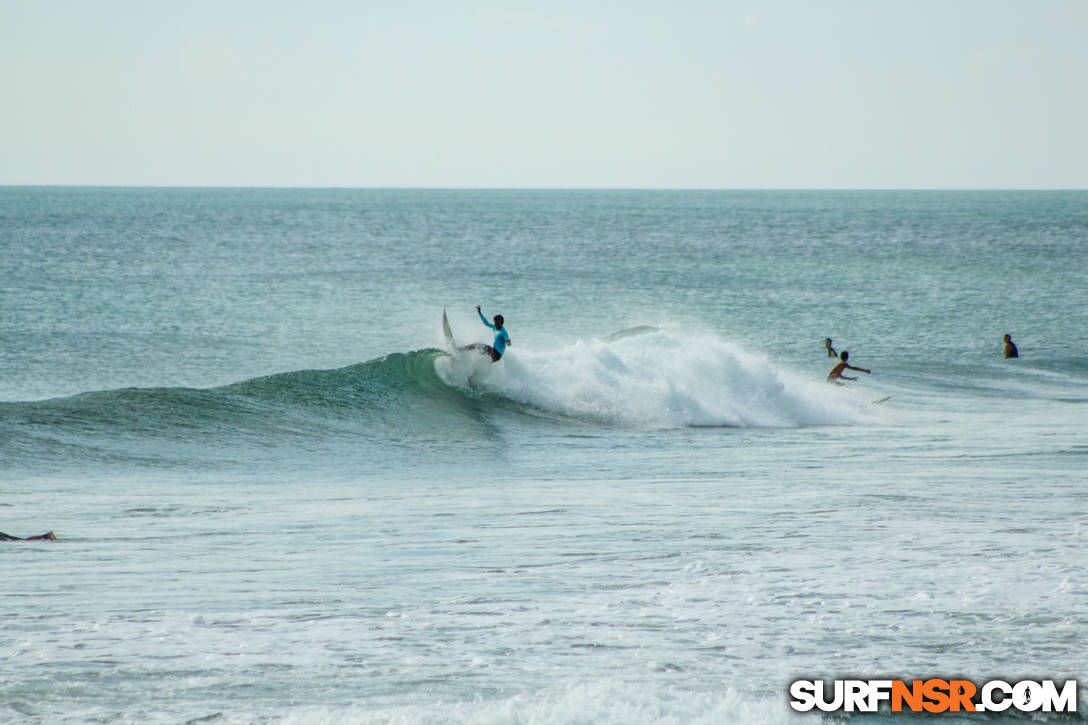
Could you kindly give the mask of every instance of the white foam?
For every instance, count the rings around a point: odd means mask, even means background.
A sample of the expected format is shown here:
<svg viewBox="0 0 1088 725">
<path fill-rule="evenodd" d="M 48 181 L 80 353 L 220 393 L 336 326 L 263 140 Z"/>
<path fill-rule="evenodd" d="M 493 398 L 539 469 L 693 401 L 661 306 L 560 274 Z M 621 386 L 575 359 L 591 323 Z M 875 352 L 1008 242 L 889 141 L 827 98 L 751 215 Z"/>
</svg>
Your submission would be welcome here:
<svg viewBox="0 0 1088 725">
<path fill-rule="evenodd" d="M 500 364 L 473 369 L 471 380 L 454 366 L 439 367 L 439 372 L 448 384 L 465 387 L 470 385 L 557 414 L 611 424 L 649 428 L 696 426 L 781 427 L 878 422 L 882 414 L 873 408 L 868 397 L 844 387 L 830 386 L 821 378 L 796 373 L 711 332 L 651 329 L 628 335 L 616 335 L 608 340 L 579 340 L 558 349 L 544 350 L 522 347 L 509 351 Z"/>
<path fill-rule="evenodd" d="M 698 723 L 732 725 L 779 725 L 783 723 L 804 721 L 788 710 L 785 694 L 778 698 L 758 698 L 738 692 L 724 685 L 710 692 L 693 692 L 667 686 L 606 681 L 592 681 L 584 683 L 553 686 L 501 699 L 402 705 L 385 707 L 309 708 L 304 707 L 276 713 L 273 719 L 286 725 L 308 725 L 312 723 L 409 723 L 420 725 L 431 723 L 486 723 L 490 725 L 544 725 L 554 723 L 595 723 L 621 725 Z M 227 722 L 237 721 L 228 715 Z"/>
</svg>

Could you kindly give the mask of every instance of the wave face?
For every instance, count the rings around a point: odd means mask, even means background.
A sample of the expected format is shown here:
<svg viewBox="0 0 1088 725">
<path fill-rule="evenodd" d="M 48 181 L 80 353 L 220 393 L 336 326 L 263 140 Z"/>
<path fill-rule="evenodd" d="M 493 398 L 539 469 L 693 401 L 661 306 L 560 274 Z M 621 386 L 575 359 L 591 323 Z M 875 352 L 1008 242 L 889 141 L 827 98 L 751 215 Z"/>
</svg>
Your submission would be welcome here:
<svg viewBox="0 0 1088 725">
<path fill-rule="evenodd" d="M 444 353 L 430 349 L 403 354 L 397 353 L 360 364 L 332 370 L 306 370 L 266 376 L 216 388 L 133 388 L 89 393 L 43 401 L 0 404 L 0 447 L 8 464 L 36 465 L 77 461 L 199 465 L 267 459 L 298 457 L 301 466 L 307 461 L 305 452 L 328 453 L 337 441 L 364 444 L 441 437 L 447 430 L 461 430 L 475 418 L 473 398 L 443 383 L 435 373 L 434 361 Z"/>
<path fill-rule="evenodd" d="M 704 426 L 779 427 L 861 423 L 875 418 L 864 397 L 776 367 L 766 359 L 709 333 L 680 333 L 641 326 L 599 340 L 581 340 L 555 350 L 517 350 L 496 366 L 474 351 L 450 356 L 436 349 L 399 353 L 340 369 L 298 371 L 256 378 L 217 388 L 129 388 L 43 401 L 0 404 L 0 430 L 7 462 L 133 461 L 194 464 L 313 452 L 320 455 L 335 450 L 338 444 L 376 447 L 376 460 L 392 449 L 492 440 L 508 422 L 532 425 L 544 419 L 572 424 L 643 429 Z"/>
</svg>

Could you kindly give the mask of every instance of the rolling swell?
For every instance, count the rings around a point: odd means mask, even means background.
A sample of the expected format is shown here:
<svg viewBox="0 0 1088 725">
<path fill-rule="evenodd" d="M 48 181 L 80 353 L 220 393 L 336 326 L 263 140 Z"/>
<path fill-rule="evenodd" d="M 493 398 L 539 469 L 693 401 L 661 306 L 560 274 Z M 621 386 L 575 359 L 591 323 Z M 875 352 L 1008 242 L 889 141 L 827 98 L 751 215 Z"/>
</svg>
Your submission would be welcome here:
<svg viewBox="0 0 1088 725">
<path fill-rule="evenodd" d="M 0 467 L 83 461 L 163 464 L 250 459 L 254 452 L 285 457 L 309 450 L 318 453 L 329 449 L 332 441 L 394 445 L 407 440 L 464 437 L 484 423 L 478 398 L 445 384 L 435 372 L 434 361 L 445 353 L 431 349 L 396 354 L 333 370 L 303 370 L 261 377 L 214 388 L 132 388 L 93 392 L 45 401 L 0 403 Z"/>
</svg>

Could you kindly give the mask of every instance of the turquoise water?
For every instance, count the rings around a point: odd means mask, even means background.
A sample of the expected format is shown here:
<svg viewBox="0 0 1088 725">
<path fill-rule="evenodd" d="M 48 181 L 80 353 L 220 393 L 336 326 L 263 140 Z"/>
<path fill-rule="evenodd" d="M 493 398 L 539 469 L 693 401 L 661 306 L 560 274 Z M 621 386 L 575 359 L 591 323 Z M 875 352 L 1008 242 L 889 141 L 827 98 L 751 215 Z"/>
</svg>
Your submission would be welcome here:
<svg viewBox="0 0 1088 725">
<path fill-rule="evenodd" d="M 1088 581 L 1082 565 L 1088 545 L 1088 328 L 1088 192 L 647 192 L 1 188 L 0 193 L 0 531 L 25 537 L 53 529 L 59 541 L 0 543 L 0 720 L 18 722 L 687 722 L 816 721 L 789 713 L 786 687 L 794 678 L 868 676 L 1063 679 L 1088 675 Z M 513 344 L 500 364 L 447 354 L 439 325 L 445 307 L 458 342 L 491 341 L 473 307 L 504 315 Z M 825 336 L 871 372 L 849 389 L 826 385 Z M 1018 342 L 1020 359 L 1002 359 L 1003 334 Z"/>
</svg>

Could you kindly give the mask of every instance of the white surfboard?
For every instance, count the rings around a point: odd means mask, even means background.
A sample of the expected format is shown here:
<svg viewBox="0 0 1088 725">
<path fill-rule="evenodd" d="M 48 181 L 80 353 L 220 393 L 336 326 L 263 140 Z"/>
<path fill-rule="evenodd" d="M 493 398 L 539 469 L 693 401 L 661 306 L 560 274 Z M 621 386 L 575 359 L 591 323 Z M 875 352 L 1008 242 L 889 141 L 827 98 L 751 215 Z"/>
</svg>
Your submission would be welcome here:
<svg viewBox="0 0 1088 725">
<path fill-rule="evenodd" d="M 488 370 L 491 365 L 490 357 L 471 347 L 465 348 L 459 348 L 454 339 L 445 308 L 443 308 L 442 330 L 447 351 L 450 355 L 448 364 L 451 371 L 457 371 L 456 375 L 463 375 L 467 376 L 464 382 L 471 386 L 474 382 L 477 374 Z"/>
<path fill-rule="evenodd" d="M 452 356 L 456 351 L 456 346 L 448 320 L 445 308 L 443 309 L 442 328 L 447 350 Z"/>
</svg>

